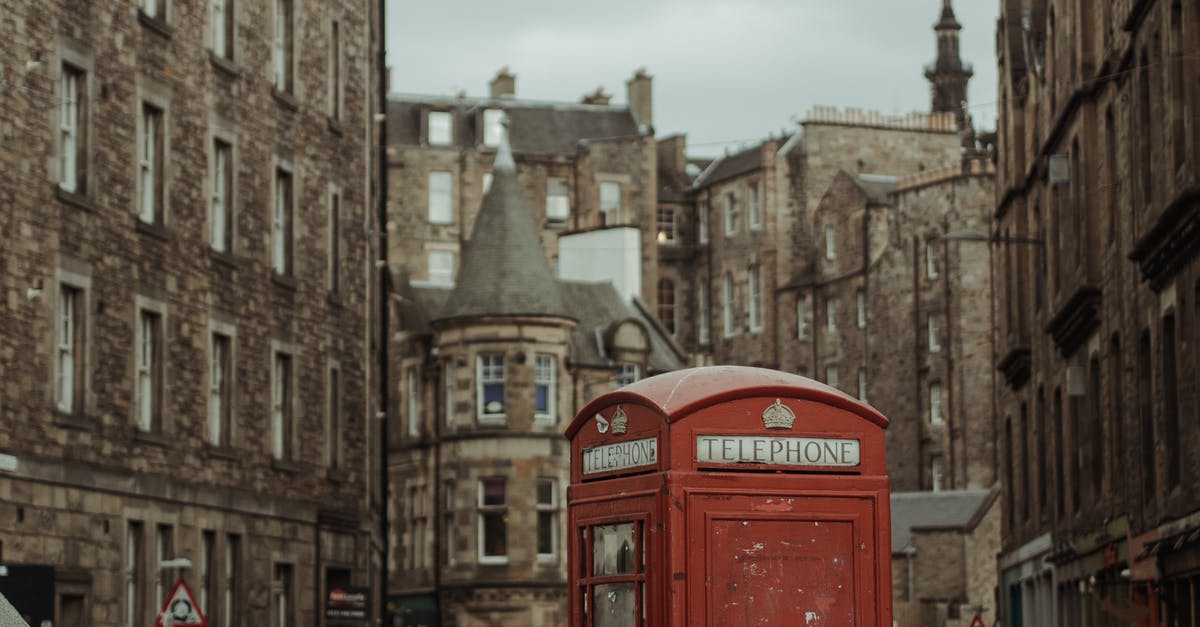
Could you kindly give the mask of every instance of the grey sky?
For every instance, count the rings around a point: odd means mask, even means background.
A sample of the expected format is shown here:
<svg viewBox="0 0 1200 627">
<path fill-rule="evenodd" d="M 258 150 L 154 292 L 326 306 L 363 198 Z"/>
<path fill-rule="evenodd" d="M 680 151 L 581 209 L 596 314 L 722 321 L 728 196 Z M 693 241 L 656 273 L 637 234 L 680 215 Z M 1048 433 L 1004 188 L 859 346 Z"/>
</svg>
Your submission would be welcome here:
<svg viewBox="0 0 1200 627">
<path fill-rule="evenodd" d="M 726 145 L 752 141 L 790 126 L 813 105 L 837 105 L 899 113 L 930 108 L 930 95 L 922 67 L 936 57 L 933 24 L 940 15 L 941 0 L 605 0 L 601 2 L 570 0 L 388 0 L 388 62 L 392 69 L 392 91 L 408 93 L 487 95 L 487 83 L 504 64 L 517 76 L 517 97 L 571 102 L 602 85 L 616 103 L 625 101 L 625 82 L 636 68 L 645 66 L 654 79 L 654 117 L 656 134 L 687 133 L 691 154 L 718 154 Z M 956 0 L 954 9 L 962 25 L 962 57 L 976 68 L 969 95 L 971 112 L 980 128 L 994 128 L 996 80 L 994 33 L 999 0 Z"/>
</svg>

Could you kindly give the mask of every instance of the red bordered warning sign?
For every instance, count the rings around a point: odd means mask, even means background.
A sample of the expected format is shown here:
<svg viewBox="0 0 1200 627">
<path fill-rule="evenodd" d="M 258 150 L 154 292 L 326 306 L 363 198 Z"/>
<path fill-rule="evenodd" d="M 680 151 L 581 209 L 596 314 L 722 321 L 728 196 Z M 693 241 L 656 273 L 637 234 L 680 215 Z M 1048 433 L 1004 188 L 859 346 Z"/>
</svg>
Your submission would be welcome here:
<svg viewBox="0 0 1200 627">
<path fill-rule="evenodd" d="M 976 614 L 971 622 L 970 627 L 985 627 L 984 623 L 980 615 Z"/>
<path fill-rule="evenodd" d="M 156 618 L 156 627 L 208 627 L 208 623 L 185 580 L 181 577 L 176 583 L 164 606 Z"/>
</svg>

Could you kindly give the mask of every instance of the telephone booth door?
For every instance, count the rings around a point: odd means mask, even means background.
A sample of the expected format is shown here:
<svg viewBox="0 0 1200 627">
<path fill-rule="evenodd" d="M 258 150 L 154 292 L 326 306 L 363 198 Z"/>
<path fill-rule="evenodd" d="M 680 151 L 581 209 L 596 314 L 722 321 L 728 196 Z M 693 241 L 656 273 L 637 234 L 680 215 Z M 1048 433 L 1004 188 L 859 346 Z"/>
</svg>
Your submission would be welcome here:
<svg viewBox="0 0 1200 627">
<path fill-rule="evenodd" d="M 620 501 L 615 507 L 610 504 L 581 508 L 572 523 L 573 541 L 578 543 L 580 559 L 572 565 L 573 596 L 572 604 L 579 607 L 582 620 L 577 624 L 588 627 L 642 627 L 646 625 L 651 605 L 657 608 L 647 566 L 653 563 L 658 544 L 657 535 L 651 533 L 655 518 L 651 513 L 656 506 L 655 496 L 644 496 Z"/>
</svg>

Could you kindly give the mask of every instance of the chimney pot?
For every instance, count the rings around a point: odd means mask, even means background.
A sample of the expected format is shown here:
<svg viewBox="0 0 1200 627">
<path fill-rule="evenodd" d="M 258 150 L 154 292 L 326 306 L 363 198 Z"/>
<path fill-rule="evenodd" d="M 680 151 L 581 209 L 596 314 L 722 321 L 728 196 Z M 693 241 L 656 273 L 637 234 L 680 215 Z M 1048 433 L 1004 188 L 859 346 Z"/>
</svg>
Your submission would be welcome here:
<svg viewBox="0 0 1200 627">
<path fill-rule="evenodd" d="M 511 73 L 508 66 L 504 66 L 498 71 L 496 75 L 489 84 L 491 98 L 511 98 L 515 96 L 515 82 L 516 76 Z"/>
</svg>

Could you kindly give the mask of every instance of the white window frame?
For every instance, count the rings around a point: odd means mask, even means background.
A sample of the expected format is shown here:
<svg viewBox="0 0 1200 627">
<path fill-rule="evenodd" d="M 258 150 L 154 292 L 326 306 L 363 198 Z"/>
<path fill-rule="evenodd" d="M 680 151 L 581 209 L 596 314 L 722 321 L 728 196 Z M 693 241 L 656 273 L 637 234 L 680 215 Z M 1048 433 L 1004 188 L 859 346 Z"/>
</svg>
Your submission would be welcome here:
<svg viewBox="0 0 1200 627">
<path fill-rule="evenodd" d="M 927 316 L 928 334 L 928 348 L 930 353 L 938 353 L 942 350 L 941 335 L 941 318 L 940 313 L 932 312 Z"/>
<path fill-rule="evenodd" d="M 926 240 L 926 278 L 930 280 L 936 279 L 939 275 L 938 260 L 938 252 L 935 240 Z"/>
<path fill-rule="evenodd" d="M 567 222 L 570 217 L 570 192 L 567 178 L 562 177 L 548 177 L 546 181 L 546 220 L 554 222 Z"/>
<path fill-rule="evenodd" d="M 505 422 L 507 409 L 507 390 L 505 372 L 506 365 L 505 355 L 501 353 L 482 353 L 477 356 L 476 363 L 476 392 L 477 420 L 481 423 L 487 423 L 496 424 Z M 485 413 L 484 397 L 485 398 L 485 385 L 498 383 L 501 387 L 502 407 L 499 413 Z"/>
<path fill-rule="evenodd" d="M 213 137 L 212 144 L 211 193 L 209 205 L 210 245 L 213 250 L 224 253 L 230 252 L 232 235 L 232 219 L 231 212 L 233 152 L 232 144 L 219 137 Z"/>
<path fill-rule="evenodd" d="M 293 623 L 294 608 L 293 604 L 296 588 L 294 583 L 295 569 L 291 563 L 280 563 L 276 562 L 273 566 L 272 581 L 270 588 L 271 596 L 271 617 L 274 621 L 272 627 L 291 627 Z"/>
<path fill-rule="evenodd" d="M 944 462 L 941 455 L 931 456 L 930 463 L 931 492 L 941 492 L 944 488 Z"/>
<path fill-rule="evenodd" d="M 856 320 L 857 328 L 862 329 L 866 328 L 867 324 L 867 317 L 866 298 L 865 291 L 861 288 L 856 291 Z"/>
<path fill-rule="evenodd" d="M 142 101 L 138 130 L 138 147 L 139 195 L 138 216 L 141 221 L 148 224 L 158 224 L 163 208 L 158 205 L 166 201 L 159 193 L 163 172 L 159 170 L 165 165 L 165 137 L 164 128 L 165 112 L 158 104 Z"/>
<path fill-rule="evenodd" d="M 275 167 L 273 186 L 274 191 L 271 230 L 272 269 L 277 275 L 286 276 L 291 275 L 293 267 L 291 234 L 293 221 L 296 191 L 296 178 L 290 170 L 282 167 Z"/>
<path fill-rule="evenodd" d="M 477 528 L 477 559 L 479 564 L 507 564 L 509 560 L 507 552 L 509 526 L 506 522 L 504 530 L 506 536 L 505 541 L 506 554 L 501 555 L 486 555 L 486 532 L 485 515 L 489 514 L 504 513 L 508 512 L 507 486 L 507 479 L 503 477 L 484 477 L 479 479 L 478 486 L 477 508 L 478 513 Z M 500 505 L 485 505 L 484 496 L 485 492 L 484 483 L 490 480 L 500 480 L 504 488 L 504 503 Z"/>
<path fill-rule="evenodd" d="M 427 143 L 431 146 L 449 146 L 453 144 L 454 132 L 454 117 L 452 112 L 431 110 L 427 112 Z"/>
<path fill-rule="evenodd" d="M 143 554 L 143 540 L 145 526 L 142 521 L 129 520 L 126 524 L 125 553 L 125 627 L 136 627 L 143 624 L 142 616 L 144 601 L 142 586 L 145 572 Z"/>
<path fill-rule="evenodd" d="M 858 393 L 858 399 L 862 402 L 868 402 L 868 378 L 867 369 L 859 367 L 857 375 Z"/>
<path fill-rule="evenodd" d="M 294 74 L 291 66 L 293 62 L 295 41 L 294 32 L 294 7 L 293 0 L 274 0 L 274 25 L 272 59 L 273 79 L 273 87 L 280 92 L 290 93 L 294 82 Z"/>
<path fill-rule="evenodd" d="M 836 231 L 832 225 L 827 225 L 824 230 L 825 234 L 825 259 L 829 261 L 836 260 L 837 256 L 836 245 Z"/>
<path fill-rule="evenodd" d="M 727 191 L 724 195 L 724 233 L 726 237 L 731 236 L 737 233 L 737 200 L 734 191 Z"/>
<path fill-rule="evenodd" d="M 701 345 L 705 345 L 709 344 L 711 340 L 711 336 L 709 304 L 709 287 L 706 278 L 700 280 L 698 287 L 697 298 L 698 317 L 699 321 L 698 340 Z"/>
<path fill-rule="evenodd" d="M 157 389 L 163 385 L 163 361 L 165 346 L 163 339 L 165 335 L 166 317 L 161 307 L 142 305 L 137 307 L 137 331 L 135 339 L 135 357 L 136 373 L 135 396 L 135 420 L 139 429 L 144 432 L 159 431 L 161 426 L 163 390 Z"/>
<path fill-rule="evenodd" d="M 558 483 L 557 479 L 543 477 L 537 479 L 537 485 L 535 491 L 536 513 L 537 519 L 535 525 L 536 532 L 535 543 L 536 559 L 538 563 L 555 563 L 558 559 L 558 544 L 559 540 L 558 525 L 559 512 Z M 551 553 L 541 553 L 541 536 L 542 530 L 541 517 L 548 514 L 551 521 L 547 527 L 550 534 Z M 542 499 L 541 487 L 549 483 L 550 501 L 545 503 Z"/>
<path fill-rule="evenodd" d="M 658 300 L 657 307 L 657 318 L 668 334 L 675 336 L 680 328 L 679 321 L 678 293 L 679 289 L 673 279 L 667 277 L 663 277 L 658 280 L 656 296 Z"/>
<path fill-rule="evenodd" d="M 617 367 L 616 380 L 618 387 L 629 385 L 639 380 L 640 376 L 640 368 L 637 364 L 630 362 L 620 362 Z"/>
<path fill-rule="evenodd" d="M 208 404 L 208 442 L 215 446 L 223 446 L 230 441 L 227 422 L 231 422 L 232 359 L 233 339 L 231 335 L 218 330 L 211 330 L 209 335 Z"/>
<path fill-rule="evenodd" d="M 482 132 L 483 146 L 491 148 L 497 148 L 500 144 L 505 130 L 504 126 L 505 114 L 504 109 L 491 108 L 483 110 L 482 122 L 483 128 Z"/>
<path fill-rule="evenodd" d="M 557 396 L 556 392 L 557 370 L 557 359 L 554 355 L 539 353 L 535 355 L 535 371 L 534 375 L 535 391 L 535 422 L 551 424 L 556 423 L 556 410 Z M 547 392 L 547 407 L 545 411 L 538 411 L 536 405 L 537 387 L 546 386 Z"/>
<path fill-rule="evenodd" d="M 797 339 L 807 339 L 809 331 L 809 318 L 810 314 L 809 299 L 808 295 L 798 295 L 796 302 L 797 332 Z"/>
<path fill-rule="evenodd" d="M 599 186 L 599 205 L 605 226 L 610 226 L 622 223 L 623 215 L 621 183 L 614 181 L 600 181 Z"/>
<path fill-rule="evenodd" d="M 762 286 L 759 265 L 753 265 L 748 268 L 748 309 L 749 327 L 751 332 L 760 332 L 763 328 L 763 324 L 762 305 L 761 301 L 762 295 Z"/>
<path fill-rule="evenodd" d="M 758 182 L 754 182 L 749 185 L 748 190 L 749 220 L 749 226 L 751 230 L 760 230 L 762 226 L 762 211 L 760 193 L 760 187 Z"/>
<path fill-rule="evenodd" d="M 454 250 L 436 248 L 427 250 L 427 279 L 429 283 L 434 285 L 449 286 L 454 285 L 455 268 L 457 261 L 457 256 Z"/>
<path fill-rule="evenodd" d="M 836 333 L 838 328 L 837 322 L 838 308 L 839 303 L 837 297 L 829 297 L 826 302 L 826 330 L 831 333 Z"/>
<path fill-rule="evenodd" d="M 453 424 L 456 386 L 456 365 L 452 357 L 443 361 L 443 385 L 445 418 L 445 423 L 448 427 Z"/>
<path fill-rule="evenodd" d="M 724 337 L 732 337 L 736 332 L 734 320 L 734 292 L 732 274 L 726 273 L 723 277 L 722 299 L 723 315 L 723 333 Z"/>
<path fill-rule="evenodd" d="M 941 383 L 936 381 L 929 384 L 929 413 L 931 425 L 941 425 L 945 423 L 942 388 Z"/>
<path fill-rule="evenodd" d="M 698 240 L 700 244 L 707 244 L 709 241 L 709 203 L 699 203 L 698 210 Z"/>
<path fill-rule="evenodd" d="M 428 191 L 428 211 L 427 216 L 429 224 L 440 225 L 450 225 L 455 223 L 454 208 L 454 177 L 452 172 L 441 170 L 429 171 L 427 179 Z"/>
<path fill-rule="evenodd" d="M 60 282 L 56 330 L 56 381 L 55 390 L 56 406 L 61 413 L 74 414 L 81 405 L 81 399 L 76 397 L 79 390 L 76 379 L 78 360 L 85 360 L 85 355 L 79 353 L 86 351 L 86 342 L 80 342 L 80 324 L 85 324 L 79 315 L 86 300 L 86 293 L 81 287 Z"/>
<path fill-rule="evenodd" d="M 825 370 L 825 381 L 826 385 L 836 388 L 839 386 L 838 371 L 836 366 L 827 366 Z"/>
<path fill-rule="evenodd" d="M 277 460 L 288 460 L 292 457 L 290 432 L 295 420 L 294 412 L 295 406 L 291 398 L 294 394 L 295 366 L 294 354 L 277 348 L 272 351 L 271 382 L 271 456 Z"/>
<path fill-rule="evenodd" d="M 407 433 L 409 438 L 415 439 L 420 437 L 422 424 L 421 417 L 423 409 L 422 389 L 419 366 L 410 365 L 405 368 L 406 390 L 406 411 Z"/>
<path fill-rule="evenodd" d="M 230 14 L 233 10 L 232 4 L 236 0 L 210 0 L 210 9 L 209 13 L 211 26 L 211 50 L 217 57 L 227 60 L 232 60 L 233 42 L 233 34 L 228 27 L 232 24 L 236 26 L 235 21 Z"/>
<path fill-rule="evenodd" d="M 79 145 L 84 141 L 80 138 L 81 106 L 80 93 L 86 90 L 86 75 L 83 70 L 67 63 L 60 65 L 59 144 L 59 187 L 67 192 L 74 193 L 79 191 L 81 180 L 79 174 Z"/>
<path fill-rule="evenodd" d="M 658 244 L 663 245 L 675 245 L 677 242 L 677 213 L 674 207 L 668 206 L 659 206 L 656 211 L 656 239 Z"/>
<path fill-rule="evenodd" d="M 165 11 L 165 4 L 167 0 L 140 0 L 140 9 L 142 13 L 151 18 L 162 20 L 164 18 L 159 14 Z M 160 10 L 160 6 L 162 6 L 161 12 Z"/>
</svg>

